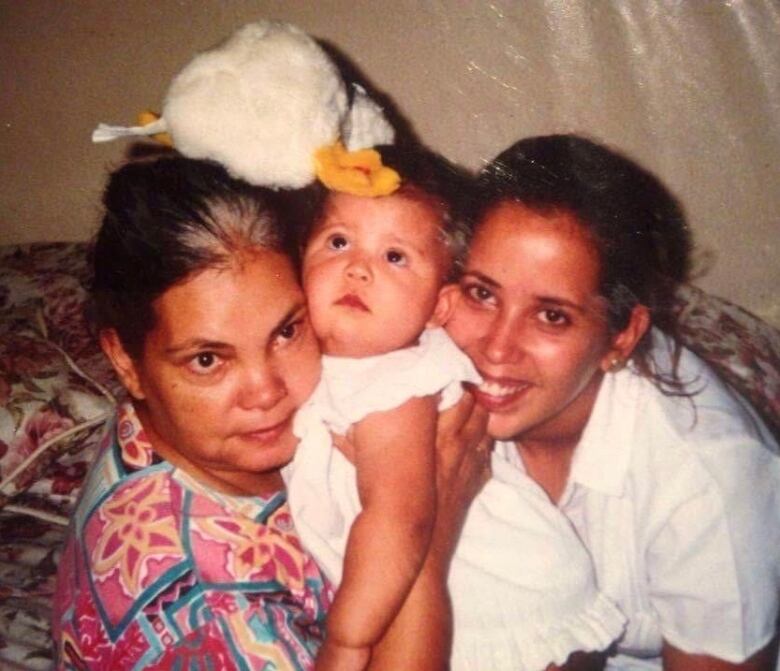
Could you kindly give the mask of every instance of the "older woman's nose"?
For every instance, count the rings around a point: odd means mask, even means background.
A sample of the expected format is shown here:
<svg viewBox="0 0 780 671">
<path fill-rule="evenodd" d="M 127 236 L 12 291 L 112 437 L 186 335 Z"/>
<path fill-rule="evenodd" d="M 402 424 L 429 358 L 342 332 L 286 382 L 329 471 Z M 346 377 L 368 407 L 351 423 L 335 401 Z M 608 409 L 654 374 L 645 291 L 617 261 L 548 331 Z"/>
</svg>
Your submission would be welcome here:
<svg viewBox="0 0 780 671">
<path fill-rule="evenodd" d="M 239 404 L 242 408 L 249 409 L 259 408 L 264 410 L 268 410 L 276 406 L 287 394 L 287 388 L 284 380 L 271 365 L 266 364 L 261 367 L 250 370 L 243 378 L 239 396 Z"/>
</svg>

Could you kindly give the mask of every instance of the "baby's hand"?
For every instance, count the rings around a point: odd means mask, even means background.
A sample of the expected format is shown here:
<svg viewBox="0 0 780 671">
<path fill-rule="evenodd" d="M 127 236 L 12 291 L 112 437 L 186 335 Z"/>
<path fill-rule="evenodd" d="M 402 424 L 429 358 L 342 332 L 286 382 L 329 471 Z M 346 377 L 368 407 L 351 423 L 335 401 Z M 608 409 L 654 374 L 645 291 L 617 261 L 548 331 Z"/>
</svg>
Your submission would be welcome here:
<svg viewBox="0 0 780 671">
<path fill-rule="evenodd" d="M 369 647 L 354 648 L 343 646 L 334 642 L 330 639 L 326 639 L 318 654 L 315 664 L 315 671 L 363 671 L 367 666 L 371 655 L 371 651 Z"/>
</svg>

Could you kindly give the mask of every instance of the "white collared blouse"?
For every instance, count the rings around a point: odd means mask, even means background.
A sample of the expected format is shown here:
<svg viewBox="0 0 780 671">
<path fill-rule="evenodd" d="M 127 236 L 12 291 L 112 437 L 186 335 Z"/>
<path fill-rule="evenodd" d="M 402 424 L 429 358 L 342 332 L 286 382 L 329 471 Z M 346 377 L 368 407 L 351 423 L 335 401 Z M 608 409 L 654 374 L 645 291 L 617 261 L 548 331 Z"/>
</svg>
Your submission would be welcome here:
<svg viewBox="0 0 780 671">
<path fill-rule="evenodd" d="M 605 377 L 593 411 L 574 456 L 569 480 L 558 507 L 569 519 L 592 556 L 598 588 L 618 605 L 629 621 L 618 646 L 618 655 L 610 660 L 608 669 L 661 669 L 660 651 L 664 640 L 685 652 L 706 654 L 738 663 L 765 646 L 776 633 L 780 595 L 780 458 L 777 445 L 751 408 L 725 385 L 693 354 L 685 350 L 680 360 L 680 376 L 699 392 L 690 397 L 663 395 L 653 383 L 628 368 Z M 495 456 L 510 460 L 522 471 L 522 463 L 513 444 L 502 443 Z M 663 340 L 656 334 L 656 358 L 669 365 Z"/>
</svg>

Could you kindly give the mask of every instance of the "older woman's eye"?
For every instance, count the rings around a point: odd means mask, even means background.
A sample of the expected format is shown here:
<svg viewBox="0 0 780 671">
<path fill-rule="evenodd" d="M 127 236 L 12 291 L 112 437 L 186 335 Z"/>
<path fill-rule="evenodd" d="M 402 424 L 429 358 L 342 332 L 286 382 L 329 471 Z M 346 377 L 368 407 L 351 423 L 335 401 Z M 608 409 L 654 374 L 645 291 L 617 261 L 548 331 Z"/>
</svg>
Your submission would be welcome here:
<svg viewBox="0 0 780 671">
<path fill-rule="evenodd" d="M 213 352 L 206 351 L 196 354 L 190 361 L 188 366 L 191 371 L 197 374 L 208 374 L 215 371 L 222 362 L 220 357 Z"/>
<path fill-rule="evenodd" d="M 386 253 L 386 258 L 388 262 L 394 265 L 402 266 L 406 265 L 408 261 L 407 256 L 403 252 L 396 250 L 388 250 Z"/>
<path fill-rule="evenodd" d="M 340 234 L 334 234 L 328 238 L 327 242 L 327 246 L 332 249 L 336 250 L 340 250 L 344 249 L 348 247 L 349 243 L 347 239 L 344 235 Z"/>
<path fill-rule="evenodd" d="M 304 319 L 297 319 L 297 320 L 289 322 L 280 327 L 276 333 L 274 345 L 278 346 L 283 345 L 298 338 L 304 327 Z"/>
<path fill-rule="evenodd" d="M 296 335 L 298 328 L 298 323 L 290 323 L 281 328 L 278 334 L 280 338 L 287 340 L 292 339 Z"/>
</svg>

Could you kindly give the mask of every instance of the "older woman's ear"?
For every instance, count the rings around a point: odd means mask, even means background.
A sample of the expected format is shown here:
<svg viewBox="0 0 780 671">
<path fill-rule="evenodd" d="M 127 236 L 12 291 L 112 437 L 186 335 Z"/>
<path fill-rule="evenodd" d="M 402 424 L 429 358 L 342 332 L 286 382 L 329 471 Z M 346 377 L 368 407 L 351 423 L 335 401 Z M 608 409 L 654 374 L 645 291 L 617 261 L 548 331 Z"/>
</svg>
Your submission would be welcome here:
<svg viewBox="0 0 780 671">
<path fill-rule="evenodd" d="M 116 330 L 110 327 L 101 331 L 99 337 L 101 348 L 111 363 L 121 382 L 135 400 L 141 400 L 146 396 L 143 392 L 135 361 L 126 351 Z"/>
<path fill-rule="evenodd" d="M 426 324 L 426 328 L 433 328 L 443 326 L 451 317 L 455 308 L 458 299 L 460 295 L 460 290 L 458 284 L 447 284 L 440 289 L 436 305 L 433 314 Z"/>
<path fill-rule="evenodd" d="M 638 303 L 632 310 L 627 326 L 613 337 L 610 349 L 602 359 L 601 367 L 604 372 L 616 371 L 623 367 L 631 356 L 635 348 L 650 327 L 651 322 L 648 307 Z"/>
</svg>

